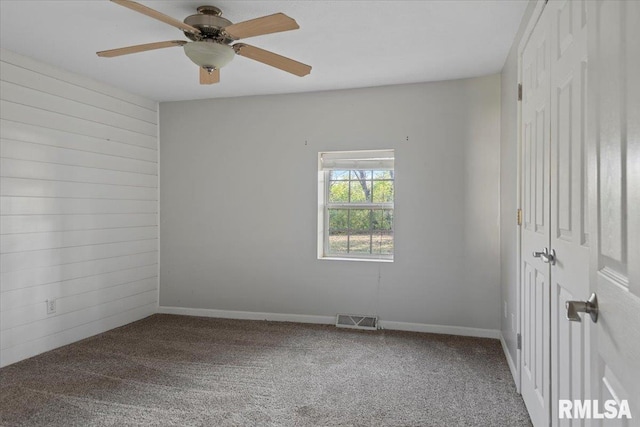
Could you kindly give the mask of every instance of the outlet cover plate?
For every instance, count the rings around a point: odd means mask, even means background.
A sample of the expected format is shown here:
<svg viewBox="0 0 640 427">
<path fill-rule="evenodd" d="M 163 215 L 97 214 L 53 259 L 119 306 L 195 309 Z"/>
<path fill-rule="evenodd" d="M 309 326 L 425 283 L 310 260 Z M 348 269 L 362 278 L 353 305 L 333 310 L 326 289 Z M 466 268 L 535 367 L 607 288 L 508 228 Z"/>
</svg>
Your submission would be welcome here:
<svg viewBox="0 0 640 427">
<path fill-rule="evenodd" d="M 56 312 L 56 300 L 54 299 L 49 299 L 46 301 L 47 313 L 48 315 L 53 314 Z"/>
</svg>

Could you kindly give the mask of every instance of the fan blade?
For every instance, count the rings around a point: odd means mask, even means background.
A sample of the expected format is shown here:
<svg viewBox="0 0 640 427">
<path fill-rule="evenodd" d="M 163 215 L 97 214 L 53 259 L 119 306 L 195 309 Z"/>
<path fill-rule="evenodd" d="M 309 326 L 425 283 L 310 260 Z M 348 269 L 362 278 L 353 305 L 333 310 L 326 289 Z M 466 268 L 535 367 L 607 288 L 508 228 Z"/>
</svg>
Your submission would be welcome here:
<svg viewBox="0 0 640 427">
<path fill-rule="evenodd" d="M 228 35 L 235 39 L 242 39 L 255 36 L 279 32 L 297 29 L 300 28 L 295 20 L 282 13 L 277 13 L 272 15 L 262 17 L 230 25 L 223 29 Z"/>
<path fill-rule="evenodd" d="M 312 68 L 311 66 L 307 65 L 285 57 L 253 46 L 242 43 L 239 43 L 232 46 L 237 54 L 257 61 L 296 75 L 302 77 L 310 73 Z"/>
<path fill-rule="evenodd" d="M 220 73 L 219 69 L 211 70 L 213 71 L 209 72 L 203 67 L 200 67 L 200 84 L 211 84 L 218 83 L 220 79 Z"/>
<path fill-rule="evenodd" d="M 158 20 L 187 32 L 199 34 L 200 30 L 183 22 L 136 2 L 129 0 L 110 0 L 113 2 L 120 5 Z"/>
<path fill-rule="evenodd" d="M 97 55 L 101 57 L 113 57 L 135 53 L 158 49 L 176 46 L 182 46 L 188 42 L 175 39 L 174 41 L 168 41 L 151 43 L 131 46 L 109 50 L 97 52 Z"/>
</svg>

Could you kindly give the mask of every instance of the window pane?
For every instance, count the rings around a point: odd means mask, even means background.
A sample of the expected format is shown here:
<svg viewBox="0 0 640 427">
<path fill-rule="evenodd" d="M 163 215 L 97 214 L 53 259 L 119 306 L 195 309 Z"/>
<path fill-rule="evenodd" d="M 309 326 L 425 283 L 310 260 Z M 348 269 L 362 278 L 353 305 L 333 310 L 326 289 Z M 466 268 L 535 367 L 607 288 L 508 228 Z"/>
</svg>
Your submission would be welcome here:
<svg viewBox="0 0 640 427">
<path fill-rule="evenodd" d="M 393 179 L 392 172 L 392 171 L 385 170 L 383 171 L 373 171 L 373 179 L 375 180 L 388 179 Z"/>
<path fill-rule="evenodd" d="M 370 214 L 372 210 L 366 209 L 351 209 L 349 217 L 349 228 L 352 233 L 365 231 L 368 233 L 370 229 L 371 219 Z"/>
<path fill-rule="evenodd" d="M 393 255 L 393 233 L 392 228 L 393 210 L 369 209 L 355 209 L 341 208 L 341 209 L 328 209 L 329 217 L 328 255 L 355 255 L 360 254 Z"/>
<path fill-rule="evenodd" d="M 363 181 L 362 183 L 359 181 L 351 181 L 351 198 L 350 202 L 365 202 L 370 201 L 370 181 Z"/>
<path fill-rule="evenodd" d="M 349 213 L 347 209 L 329 209 L 329 227 L 330 231 L 343 230 L 347 230 L 348 226 L 348 215 Z"/>
<path fill-rule="evenodd" d="M 342 202 L 346 203 L 349 202 L 349 181 L 331 181 L 329 185 L 329 202 Z"/>
<path fill-rule="evenodd" d="M 370 228 L 372 211 L 369 209 L 351 209 L 349 217 L 349 253 L 356 253 L 367 254 L 371 253 L 371 233 Z"/>
<path fill-rule="evenodd" d="M 394 245 L 392 232 L 380 232 L 382 233 L 377 233 L 372 236 L 372 253 L 382 255 L 389 255 L 393 254 L 393 249 Z"/>
<path fill-rule="evenodd" d="M 339 232 L 329 231 L 329 254 L 336 255 L 347 254 L 348 240 L 348 236 L 346 232 Z"/>
<path fill-rule="evenodd" d="M 348 180 L 349 178 L 349 171 L 347 170 L 333 170 L 331 171 L 330 172 L 330 180 Z"/>
<path fill-rule="evenodd" d="M 353 180 L 371 180 L 372 175 L 372 171 L 364 170 L 351 170 L 351 175 L 350 179 Z"/>
<path fill-rule="evenodd" d="M 372 227 L 374 231 L 392 231 L 393 227 L 393 210 L 376 210 L 373 214 L 373 218 Z"/>
<path fill-rule="evenodd" d="M 374 210 L 373 213 L 372 224 L 372 228 L 374 231 L 378 230 L 378 231 L 383 229 L 383 211 L 381 210 Z"/>
<path fill-rule="evenodd" d="M 393 202 L 393 181 L 373 181 L 373 202 L 378 203 Z"/>
<path fill-rule="evenodd" d="M 350 235 L 349 244 L 349 253 L 370 254 L 371 235 L 368 231 L 366 232 L 354 232 L 352 231 Z"/>
</svg>

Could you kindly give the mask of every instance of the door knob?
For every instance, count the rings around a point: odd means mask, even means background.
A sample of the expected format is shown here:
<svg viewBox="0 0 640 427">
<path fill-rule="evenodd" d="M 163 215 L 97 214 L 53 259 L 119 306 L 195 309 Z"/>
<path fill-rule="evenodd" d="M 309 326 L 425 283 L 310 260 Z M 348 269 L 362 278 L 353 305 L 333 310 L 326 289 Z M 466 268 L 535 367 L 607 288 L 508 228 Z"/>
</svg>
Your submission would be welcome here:
<svg viewBox="0 0 640 427">
<path fill-rule="evenodd" d="M 582 312 L 587 313 L 590 315 L 592 321 L 596 323 L 598 319 L 598 305 L 596 293 L 592 293 L 590 297 L 587 301 L 566 301 L 567 317 L 568 320 L 573 321 L 580 322 L 581 319 L 578 313 Z"/>
<path fill-rule="evenodd" d="M 556 254 L 554 249 L 552 249 L 550 253 L 549 250 L 546 246 L 543 251 L 539 252 L 538 251 L 534 251 L 532 255 L 535 258 L 542 258 L 543 262 L 548 263 L 555 265 L 556 261 Z"/>
</svg>

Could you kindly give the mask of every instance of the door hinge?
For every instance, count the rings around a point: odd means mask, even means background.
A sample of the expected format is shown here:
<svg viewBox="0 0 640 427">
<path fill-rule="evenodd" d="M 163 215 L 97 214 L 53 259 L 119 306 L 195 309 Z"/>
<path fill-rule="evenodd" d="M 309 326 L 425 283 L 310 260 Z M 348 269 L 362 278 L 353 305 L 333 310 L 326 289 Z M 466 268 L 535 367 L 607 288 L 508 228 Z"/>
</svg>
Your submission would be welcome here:
<svg viewBox="0 0 640 427">
<path fill-rule="evenodd" d="M 522 338 L 520 333 L 518 333 L 517 336 L 517 350 L 521 350 L 522 348 Z"/>
<path fill-rule="evenodd" d="M 517 211 L 517 225 L 522 225 L 522 218 L 523 214 L 522 209 L 518 208 Z"/>
<path fill-rule="evenodd" d="M 523 91 L 522 84 L 518 84 L 518 101 L 521 101 L 523 97 Z"/>
</svg>

